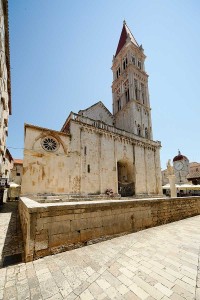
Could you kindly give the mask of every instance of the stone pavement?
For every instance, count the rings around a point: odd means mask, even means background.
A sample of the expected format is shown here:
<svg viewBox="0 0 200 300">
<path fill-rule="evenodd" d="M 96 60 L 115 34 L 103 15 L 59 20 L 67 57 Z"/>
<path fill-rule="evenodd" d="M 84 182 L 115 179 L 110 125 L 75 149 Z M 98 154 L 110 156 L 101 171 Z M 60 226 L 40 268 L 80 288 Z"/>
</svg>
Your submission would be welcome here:
<svg viewBox="0 0 200 300">
<path fill-rule="evenodd" d="M 177 300 L 184 299 L 200 299 L 200 276 L 198 277 L 199 254 L 200 242 L 200 216 L 191 218 L 158 227 L 152 228 L 81 248 L 51 256 L 46 257 L 33 262 L 19 264 L 0 269 L 0 299 L 16 299 L 20 300 L 31 299 L 37 300 L 42 299 L 56 300 L 63 299 L 80 299 L 84 300 L 97 299 L 128 299 L 132 300 L 141 299 L 160 299 L 164 300 L 171 299 Z"/>
<path fill-rule="evenodd" d="M 8 260 L 12 261 L 14 259 L 18 256 L 22 256 L 23 254 L 23 250 L 22 235 L 21 228 L 19 220 L 18 207 L 18 202 L 9 202 L 0 207 L 0 267 Z"/>
</svg>

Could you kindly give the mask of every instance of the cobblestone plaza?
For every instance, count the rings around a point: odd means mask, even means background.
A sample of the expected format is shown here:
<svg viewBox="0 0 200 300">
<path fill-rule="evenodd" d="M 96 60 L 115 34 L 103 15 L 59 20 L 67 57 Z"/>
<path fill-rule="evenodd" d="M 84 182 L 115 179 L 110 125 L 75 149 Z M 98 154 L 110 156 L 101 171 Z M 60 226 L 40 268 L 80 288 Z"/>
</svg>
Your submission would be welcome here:
<svg viewBox="0 0 200 300">
<path fill-rule="evenodd" d="M 52 299 L 89 299 L 160 299 L 164 300 L 169 299 L 200 299 L 200 280 L 198 275 L 199 265 L 200 227 L 200 215 L 184 220 L 148 229 L 95 244 L 40 259 L 33 262 L 12 265 L 0 268 L 0 299 Z M 16 228 L 16 208 L 13 204 L 10 209 L 1 211 L 0 227 L 1 235 L 1 255 L 8 255 L 10 250 L 4 251 L 9 248 L 9 228 L 14 227 L 13 241 L 15 241 L 15 247 L 11 249 L 9 254 L 18 253 L 23 250 L 20 241 L 20 232 Z"/>
</svg>

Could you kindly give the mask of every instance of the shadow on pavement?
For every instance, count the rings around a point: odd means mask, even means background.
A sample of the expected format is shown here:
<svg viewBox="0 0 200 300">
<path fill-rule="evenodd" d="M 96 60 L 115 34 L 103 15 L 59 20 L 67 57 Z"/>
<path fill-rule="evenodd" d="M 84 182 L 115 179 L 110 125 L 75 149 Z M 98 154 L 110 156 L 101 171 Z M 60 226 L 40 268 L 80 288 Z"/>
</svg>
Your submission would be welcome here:
<svg viewBox="0 0 200 300">
<path fill-rule="evenodd" d="M 7 202 L 9 203 L 4 203 L 0 208 L 0 217 L 1 235 L 3 234 L 3 236 L 1 236 L 0 260 L 0 268 L 22 262 L 23 256 L 23 242 L 21 228 L 20 220 L 18 210 L 18 202 Z"/>
</svg>

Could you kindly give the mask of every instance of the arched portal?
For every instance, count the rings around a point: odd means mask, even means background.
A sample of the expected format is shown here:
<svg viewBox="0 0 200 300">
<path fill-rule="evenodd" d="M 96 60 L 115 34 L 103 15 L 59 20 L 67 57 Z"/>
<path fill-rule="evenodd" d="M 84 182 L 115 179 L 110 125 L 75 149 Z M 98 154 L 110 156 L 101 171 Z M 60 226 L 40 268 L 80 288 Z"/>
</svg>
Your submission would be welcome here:
<svg viewBox="0 0 200 300">
<path fill-rule="evenodd" d="M 118 193 L 123 197 L 131 196 L 135 195 L 135 173 L 133 163 L 125 160 L 121 160 L 117 162 L 118 181 Z"/>
</svg>

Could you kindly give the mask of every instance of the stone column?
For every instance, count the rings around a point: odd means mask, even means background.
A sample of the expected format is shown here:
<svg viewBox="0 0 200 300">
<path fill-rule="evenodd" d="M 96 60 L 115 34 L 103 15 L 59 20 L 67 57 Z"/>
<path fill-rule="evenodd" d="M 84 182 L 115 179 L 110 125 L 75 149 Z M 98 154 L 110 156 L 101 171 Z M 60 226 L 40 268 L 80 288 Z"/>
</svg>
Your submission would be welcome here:
<svg viewBox="0 0 200 300">
<path fill-rule="evenodd" d="M 169 182 L 170 186 L 171 194 L 171 198 L 176 197 L 177 197 L 176 185 L 175 184 L 176 180 L 176 176 L 174 174 L 172 175 L 168 175 Z"/>
</svg>

